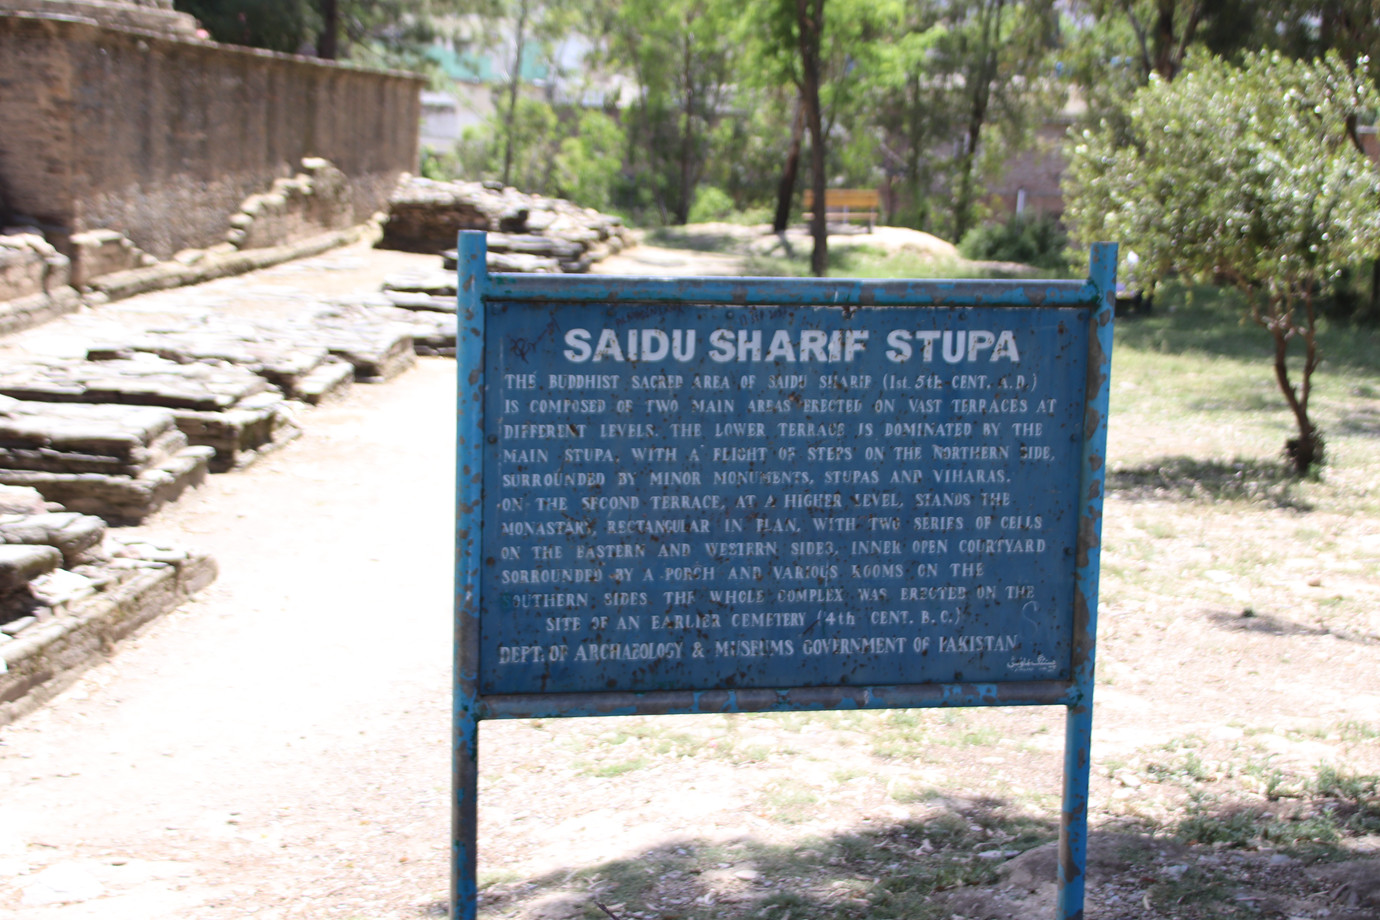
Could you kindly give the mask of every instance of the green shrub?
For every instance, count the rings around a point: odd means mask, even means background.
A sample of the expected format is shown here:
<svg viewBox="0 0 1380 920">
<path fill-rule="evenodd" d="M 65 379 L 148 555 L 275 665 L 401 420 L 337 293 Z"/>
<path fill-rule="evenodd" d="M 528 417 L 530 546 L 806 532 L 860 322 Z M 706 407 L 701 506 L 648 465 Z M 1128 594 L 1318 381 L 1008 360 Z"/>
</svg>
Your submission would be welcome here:
<svg viewBox="0 0 1380 920">
<path fill-rule="evenodd" d="M 699 223 L 722 220 L 730 216 L 734 211 L 734 203 L 727 193 L 715 186 L 701 186 L 697 189 L 688 217 L 688 223 Z"/>
<path fill-rule="evenodd" d="M 1004 224 L 989 223 L 970 230 L 959 243 L 960 254 L 969 259 L 1020 263 L 1050 270 L 1061 270 L 1069 267 L 1064 251 L 1067 245 L 1067 235 L 1053 217 L 1044 214 L 1033 218 L 1017 215 Z"/>
</svg>

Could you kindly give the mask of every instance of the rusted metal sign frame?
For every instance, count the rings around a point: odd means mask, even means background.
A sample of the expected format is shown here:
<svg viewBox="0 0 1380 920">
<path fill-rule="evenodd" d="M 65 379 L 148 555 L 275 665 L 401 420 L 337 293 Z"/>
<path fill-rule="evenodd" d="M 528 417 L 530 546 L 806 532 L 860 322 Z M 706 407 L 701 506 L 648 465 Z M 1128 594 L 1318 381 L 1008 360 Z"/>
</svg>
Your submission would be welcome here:
<svg viewBox="0 0 1380 920">
<path fill-rule="evenodd" d="M 1116 263 L 1116 244 L 1096 244 L 1091 248 L 1089 274 L 1086 281 L 884 281 L 754 278 L 675 278 L 494 274 L 487 272 L 485 233 L 461 232 L 458 243 L 457 328 L 457 487 L 455 595 L 452 882 L 450 916 L 459 920 L 476 919 L 478 723 L 486 719 L 582 716 L 986 706 L 1059 705 L 1066 707 L 1065 758 L 1060 822 L 1057 919 L 1074 920 L 1083 916 L 1096 626 Z M 1070 680 L 889 686 L 484 696 L 480 692 L 479 626 L 484 484 L 485 303 L 546 300 L 598 304 L 704 304 L 751 305 L 1091 307 L 1080 476 L 1073 619 L 1072 667 Z"/>
</svg>

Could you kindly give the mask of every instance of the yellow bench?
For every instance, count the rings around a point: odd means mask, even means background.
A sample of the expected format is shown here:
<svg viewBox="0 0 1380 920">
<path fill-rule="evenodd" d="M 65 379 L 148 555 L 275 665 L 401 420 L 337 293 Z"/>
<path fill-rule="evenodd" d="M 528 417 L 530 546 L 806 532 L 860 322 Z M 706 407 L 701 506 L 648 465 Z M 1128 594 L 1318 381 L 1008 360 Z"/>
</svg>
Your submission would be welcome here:
<svg viewBox="0 0 1380 920">
<path fill-rule="evenodd" d="M 852 220 L 866 220 L 869 234 L 873 231 L 880 206 L 880 193 L 875 189 L 827 189 L 825 193 L 825 222 L 848 222 Z M 807 223 L 813 216 L 813 190 L 805 188 L 803 203 L 806 213 Z"/>
</svg>

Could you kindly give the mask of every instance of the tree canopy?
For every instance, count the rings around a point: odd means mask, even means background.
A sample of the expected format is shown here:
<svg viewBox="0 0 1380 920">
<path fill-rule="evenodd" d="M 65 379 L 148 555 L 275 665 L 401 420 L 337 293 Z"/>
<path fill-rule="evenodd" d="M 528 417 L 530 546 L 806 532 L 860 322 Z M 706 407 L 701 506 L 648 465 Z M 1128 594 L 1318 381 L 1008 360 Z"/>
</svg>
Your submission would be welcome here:
<svg viewBox="0 0 1380 920">
<path fill-rule="evenodd" d="M 1115 239 L 1138 256 L 1138 281 L 1149 286 L 1171 274 L 1234 285 L 1250 297 L 1252 319 L 1272 334 L 1278 384 L 1296 419 L 1299 435 L 1287 448 L 1299 472 L 1322 459 L 1322 441 L 1308 414 L 1312 374 L 1318 363 L 1315 339 L 1317 297 L 1331 288 L 1346 269 L 1380 253 L 1380 173 L 1363 151 L 1355 130 L 1360 117 L 1373 111 L 1378 97 L 1366 73 L 1334 53 L 1310 63 L 1270 52 L 1247 55 L 1239 68 L 1206 53 L 1189 57 L 1188 65 L 1172 82 L 1154 74 L 1127 106 L 1128 138 L 1108 128 L 1085 130 L 1071 150 L 1066 217 L 1080 240 Z M 1297 341 L 1304 350 L 1296 378 L 1288 363 L 1289 347 Z"/>
</svg>

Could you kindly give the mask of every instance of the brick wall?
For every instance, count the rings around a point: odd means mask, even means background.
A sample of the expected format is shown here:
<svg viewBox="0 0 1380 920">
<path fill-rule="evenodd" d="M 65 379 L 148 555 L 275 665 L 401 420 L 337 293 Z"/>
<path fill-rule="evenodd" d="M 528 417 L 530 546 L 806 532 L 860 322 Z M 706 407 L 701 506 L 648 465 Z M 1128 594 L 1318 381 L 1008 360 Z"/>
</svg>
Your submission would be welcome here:
<svg viewBox="0 0 1380 920">
<path fill-rule="evenodd" d="M 89 20 L 0 12 L 0 207 L 0 221 L 21 215 L 38 220 L 56 247 L 66 250 L 69 235 L 96 229 L 117 229 L 143 250 L 163 259 L 184 248 L 203 248 L 222 241 L 242 200 L 297 172 L 304 157 L 326 157 L 346 175 L 357 222 L 383 208 L 400 172 L 415 170 L 422 80 L 414 75 L 369 70 L 135 30 L 101 26 Z"/>
</svg>

